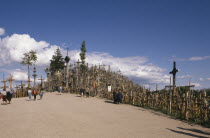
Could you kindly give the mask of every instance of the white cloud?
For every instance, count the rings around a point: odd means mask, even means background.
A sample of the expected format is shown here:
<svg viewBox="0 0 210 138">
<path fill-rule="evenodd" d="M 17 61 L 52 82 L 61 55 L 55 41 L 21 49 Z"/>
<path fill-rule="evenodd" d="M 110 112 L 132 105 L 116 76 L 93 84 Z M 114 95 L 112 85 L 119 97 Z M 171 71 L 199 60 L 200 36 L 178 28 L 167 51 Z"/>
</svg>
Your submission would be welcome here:
<svg viewBox="0 0 210 138">
<path fill-rule="evenodd" d="M 210 58 L 210 56 L 205 56 L 201 57 L 193 57 L 189 58 L 189 61 L 196 61 L 205 60 Z"/>
<path fill-rule="evenodd" d="M 174 56 L 171 58 L 171 62 L 172 60 L 175 61 L 200 61 L 208 59 L 210 59 L 210 56 L 203 56 L 199 57 L 201 56 L 196 56 L 188 58 L 179 58 Z"/>
<path fill-rule="evenodd" d="M 4 35 L 5 33 L 5 29 L 4 28 L 0 28 L 0 35 Z"/>
<path fill-rule="evenodd" d="M 197 83 L 193 83 L 191 84 L 196 86 L 194 87 L 201 87 L 201 84 Z"/>
<path fill-rule="evenodd" d="M 203 78 L 199 78 L 200 81 L 204 81 L 204 79 Z"/>
<path fill-rule="evenodd" d="M 180 79 L 191 78 L 191 76 L 189 75 L 181 75 L 183 76 L 179 76 L 176 78 Z"/>
<path fill-rule="evenodd" d="M 149 83 L 168 83 L 169 81 L 169 79 L 167 79 L 171 76 L 165 74 L 164 72 L 165 70 L 157 66 L 150 63 L 147 63 L 148 59 L 144 57 L 128 57 L 122 58 L 114 57 L 111 55 L 107 53 L 99 53 L 93 52 L 95 53 L 89 53 L 87 57 L 87 62 L 91 63 L 92 64 L 99 64 L 110 65 L 113 70 L 116 71 L 120 70 L 123 74 L 132 78 L 141 78 L 142 81 L 139 82 L 143 83 L 143 81 Z"/>
<path fill-rule="evenodd" d="M 0 63 L 1 65 L 6 64 L 10 64 L 14 63 L 21 62 L 21 57 L 23 57 L 23 54 L 30 51 L 30 50 L 34 50 L 37 51 L 38 63 L 36 64 L 41 65 L 45 64 L 49 63 L 49 62 L 53 55 L 57 46 L 52 46 L 48 43 L 44 41 L 39 41 L 39 42 L 29 36 L 30 35 L 25 34 L 21 35 L 17 34 L 13 34 L 12 36 L 8 36 L 0 40 L 0 54 L 1 52 L 0 59 Z"/>
<path fill-rule="evenodd" d="M 207 80 L 210 80 L 210 78 L 207 78 Z"/>
<path fill-rule="evenodd" d="M 15 71 L 11 73 L 13 77 L 15 80 L 16 81 L 27 81 L 28 77 L 27 73 L 23 71 Z"/>
<path fill-rule="evenodd" d="M 138 56 L 132 57 L 126 57 L 122 58 L 113 56 L 108 53 L 92 52 L 87 54 L 87 63 L 92 64 L 101 64 L 110 65 L 112 70 L 116 71 L 120 70 L 125 75 L 142 84 L 151 84 L 160 83 L 164 84 L 169 83 L 170 76 L 165 73 L 165 70 L 151 63 L 149 63 L 147 58 Z M 50 45 L 50 44 L 44 41 L 37 41 L 33 38 L 26 34 L 12 34 L 14 35 L 4 37 L 3 39 L 0 39 L 0 66 L 7 65 L 14 66 L 14 70 L 21 61 L 21 57 L 23 57 L 23 54 L 32 50 L 37 51 L 38 62 L 37 63 L 38 68 L 46 68 L 50 61 L 55 51 L 58 46 L 54 45 Z M 27 80 L 27 71 L 24 72 L 20 70 L 16 70 L 12 72 L 16 80 Z M 79 50 L 72 50 L 68 52 L 71 57 L 71 62 L 74 62 L 80 59 Z M 64 57 L 66 55 L 66 51 L 61 48 L 61 51 Z"/>
</svg>

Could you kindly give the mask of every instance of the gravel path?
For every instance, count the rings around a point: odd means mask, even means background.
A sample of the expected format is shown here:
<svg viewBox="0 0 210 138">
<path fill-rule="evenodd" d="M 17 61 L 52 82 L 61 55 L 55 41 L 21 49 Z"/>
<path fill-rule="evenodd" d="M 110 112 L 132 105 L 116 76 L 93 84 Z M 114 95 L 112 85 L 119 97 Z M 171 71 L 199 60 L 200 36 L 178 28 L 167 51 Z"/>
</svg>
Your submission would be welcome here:
<svg viewBox="0 0 210 138">
<path fill-rule="evenodd" d="M 123 104 L 119 105 L 116 105 L 111 102 L 104 99 L 90 97 L 88 98 L 80 97 L 74 94 L 65 94 L 59 95 L 56 93 L 48 93 L 44 95 L 43 100 L 32 101 L 28 101 L 28 98 L 20 98 L 12 99 L 12 104 L 6 105 L 0 105 L 0 138 L 11 138 L 15 137 L 20 138 L 28 138 L 33 137 L 40 138 L 44 137 L 53 138 L 63 137 L 70 138 L 84 137 L 87 138 L 122 138 L 178 138 L 210 138 L 210 129 L 195 125 L 191 125 L 168 117 L 156 112 L 138 107 Z"/>
</svg>

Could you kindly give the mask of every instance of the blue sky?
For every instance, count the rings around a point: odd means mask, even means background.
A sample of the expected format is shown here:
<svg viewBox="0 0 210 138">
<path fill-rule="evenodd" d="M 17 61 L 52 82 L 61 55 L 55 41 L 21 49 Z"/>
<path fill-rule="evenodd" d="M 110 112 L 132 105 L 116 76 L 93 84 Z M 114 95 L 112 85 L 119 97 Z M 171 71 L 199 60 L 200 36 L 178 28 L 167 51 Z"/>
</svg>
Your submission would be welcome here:
<svg viewBox="0 0 210 138">
<path fill-rule="evenodd" d="M 71 50 L 79 50 L 82 40 L 86 40 L 87 45 L 87 49 L 90 55 L 94 52 L 109 53 L 108 59 L 111 56 L 116 58 L 135 57 L 137 56 L 146 58 L 147 61 L 141 64 L 146 68 L 151 64 L 154 66 L 162 69 L 162 75 L 168 75 L 168 72 L 172 70 L 172 60 L 177 60 L 177 66 L 180 70 L 177 84 L 184 85 L 188 83 L 189 78 L 201 88 L 205 88 L 210 87 L 210 70 L 210 19 L 210 1 L 206 0 L 153 0 L 90 0 L 71 0 L 67 1 L 61 0 L 26 0 L 2 0 L 0 3 L 0 27 L 5 29 L 5 34 L 0 36 L 1 38 L 10 37 L 14 34 L 22 35 L 27 34 L 38 42 L 42 41 L 65 48 L 67 47 Z M 147 81 L 142 81 L 140 74 L 140 82 L 154 85 L 155 82 Z M 11 65 L 7 65 L 11 68 L 16 68 Z M 5 65 L 0 68 L 5 69 Z"/>
</svg>

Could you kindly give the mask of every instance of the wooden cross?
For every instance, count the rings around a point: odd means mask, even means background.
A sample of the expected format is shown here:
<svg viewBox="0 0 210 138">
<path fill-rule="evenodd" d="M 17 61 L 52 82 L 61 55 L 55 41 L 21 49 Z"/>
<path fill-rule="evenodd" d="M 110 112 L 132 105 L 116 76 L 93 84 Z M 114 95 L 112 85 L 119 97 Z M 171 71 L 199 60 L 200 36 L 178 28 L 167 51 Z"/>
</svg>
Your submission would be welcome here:
<svg viewBox="0 0 210 138">
<path fill-rule="evenodd" d="M 21 80 L 21 85 L 18 86 L 21 86 L 22 91 L 22 93 L 25 85 Z M 29 88 L 29 87 L 28 86 L 28 88 Z"/>
<path fill-rule="evenodd" d="M 41 80 L 41 89 L 43 86 L 43 82 L 44 78 L 43 80 L 42 76 L 41 74 L 41 79 L 37 79 L 40 80 Z"/>
<path fill-rule="evenodd" d="M 3 76 L 3 81 L 2 81 L 4 85 L 2 85 L 4 86 L 0 88 L 3 88 L 5 91 L 7 87 L 6 84 L 7 81 L 4 79 L 4 73 Z"/>
<path fill-rule="evenodd" d="M 6 83 L 8 81 L 4 80 L 0 82 L 3 82 L 4 86 L 3 84 L 3 87 L 0 88 L 6 89 L 7 88 Z"/>
<path fill-rule="evenodd" d="M 27 80 L 28 84 L 28 87 L 31 87 L 30 82 L 32 82 L 30 79 L 30 77 L 28 81 Z M 21 82 L 22 84 L 22 81 Z"/>
<path fill-rule="evenodd" d="M 173 75 L 173 85 L 176 85 L 176 74 L 178 71 L 176 67 L 176 62 L 174 60 L 173 65 L 173 70 L 169 73 Z"/>
<path fill-rule="evenodd" d="M 191 87 L 195 87 L 195 85 L 191 85 L 191 78 L 189 81 L 189 86 L 184 86 L 190 89 Z"/>
<path fill-rule="evenodd" d="M 12 75 L 10 74 L 8 81 L 9 81 L 10 85 L 10 90 L 12 90 L 12 83 L 14 80 Z"/>
</svg>

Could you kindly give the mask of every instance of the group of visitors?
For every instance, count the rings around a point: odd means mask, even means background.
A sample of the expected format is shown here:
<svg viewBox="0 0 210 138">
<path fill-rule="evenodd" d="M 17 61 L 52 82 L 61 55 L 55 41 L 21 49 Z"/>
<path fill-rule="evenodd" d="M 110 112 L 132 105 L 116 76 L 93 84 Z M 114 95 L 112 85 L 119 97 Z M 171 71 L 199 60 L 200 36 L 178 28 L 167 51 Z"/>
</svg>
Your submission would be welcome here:
<svg viewBox="0 0 210 138">
<path fill-rule="evenodd" d="M 113 99 L 115 104 L 117 104 L 122 103 L 123 95 L 122 94 L 122 90 L 120 89 L 115 89 L 113 93 Z"/>
<path fill-rule="evenodd" d="M 36 96 L 39 95 L 40 97 L 40 99 L 41 101 L 45 92 L 43 88 L 40 89 L 40 90 L 37 88 L 32 88 L 34 89 L 28 88 L 28 96 L 30 101 L 32 96 L 34 97 L 34 102 L 36 100 Z"/>
<path fill-rule="evenodd" d="M 10 104 L 13 96 L 13 90 L 9 90 L 3 89 L 2 93 L 1 91 L 0 94 L 0 99 L 2 99 L 3 100 L 2 105 L 5 105 Z"/>
<path fill-rule="evenodd" d="M 84 97 L 89 97 L 90 96 L 90 92 L 89 88 L 85 89 L 86 88 L 82 87 L 79 89 L 80 96 L 82 97 L 86 96 Z"/>
</svg>

